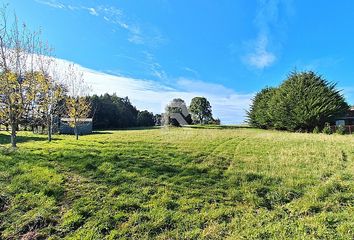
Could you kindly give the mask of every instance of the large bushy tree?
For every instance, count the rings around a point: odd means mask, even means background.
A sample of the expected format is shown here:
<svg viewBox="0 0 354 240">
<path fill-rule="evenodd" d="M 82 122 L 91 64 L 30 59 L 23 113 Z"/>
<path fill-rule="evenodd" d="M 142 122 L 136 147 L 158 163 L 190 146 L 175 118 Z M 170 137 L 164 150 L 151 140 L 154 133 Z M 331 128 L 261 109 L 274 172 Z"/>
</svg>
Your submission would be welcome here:
<svg viewBox="0 0 354 240">
<path fill-rule="evenodd" d="M 335 116 L 344 113 L 349 107 L 340 91 L 336 89 L 336 84 L 329 82 L 322 77 L 310 71 L 304 72 L 292 72 L 289 76 L 276 90 L 272 90 L 266 89 L 257 95 L 254 100 L 248 115 L 251 124 L 256 127 L 270 128 L 273 127 L 277 129 L 296 131 L 300 130 L 305 131 L 311 131 L 316 127 L 322 128 L 326 122 L 330 122 L 334 120 Z"/>
<path fill-rule="evenodd" d="M 336 89 L 336 84 L 329 82 L 320 76 L 311 71 L 298 73 L 296 72 L 290 74 L 288 78 L 279 88 L 270 103 L 272 112 L 274 126 L 279 129 L 296 130 L 313 130 L 316 126 L 323 127 L 326 122 L 330 122 L 334 120 L 335 116 L 343 113 L 348 110 L 349 107 L 340 91 Z"/>
<path fill-rule="evenodd" d="M 188 109 L 184 100 L 179 98 L 174 98 L 165 108 L 165 112 L 163 115 L 163 124 L 165 125 L 180 126 L 184 125 L 191 124 L 191 117 L 188 111 Z"/>
<path fill-rule="evenodd" d="M 213 119 L 212 116 L 212 108 L 209 101 L 204 97 L 194 97 L 191 101 L 189 108 L 193 122 L 201 124 L 204 124 L 208 122 Z"/>
<path fill-rule="evenodd" d="M 248 123 L 255 127 L 265 129 L 272 127 L 273 127 L 272 117 L 270 111 L 270 101 L 276 92 L 276 88 L 266 87 L 256 94 L 254 98 L 253 97 L 253 102 L 251 106 L 249 111 L 247 113 Z"/>
</svg>

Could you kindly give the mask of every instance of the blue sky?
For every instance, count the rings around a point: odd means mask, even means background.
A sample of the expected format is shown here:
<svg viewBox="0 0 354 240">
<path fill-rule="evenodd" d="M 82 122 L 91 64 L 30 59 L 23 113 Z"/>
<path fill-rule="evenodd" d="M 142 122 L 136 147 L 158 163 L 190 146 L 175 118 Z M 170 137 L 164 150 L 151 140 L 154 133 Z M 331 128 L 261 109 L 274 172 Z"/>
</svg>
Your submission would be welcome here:
<svg viewBox="0 0 354 240">
<path fill-rule="evenodd" d="M 9 9 L 15 10 L 20 19 L 34 29 L 41 27 L 44 37 L 55 49 L 56 57 L 77 63 L 85 72 L 94 93 L 115 92 L 122 97 L 128 95 L 136 106 L 159 113 L 170 98 L 180 96 L 188 102 L 193 95 L 202 95 L 209 98 L 214 109 L 214 114 L 225 123 L 242 123 L 252 95 L 265 86 L 276 86 L 293 70 L 312 70 L 321 74 L 327 79 L 338 83 L 338 87 L 342 89 L 349 103 L 354 104 L 354 73 L 352 66 L 354 62 L 354 47 L 353 43 L 354 31 L 354 2 L 350 0 L 335 1 L 247 0 L 148 0 L 100 0 L 11 0 Z"/>
</svg>

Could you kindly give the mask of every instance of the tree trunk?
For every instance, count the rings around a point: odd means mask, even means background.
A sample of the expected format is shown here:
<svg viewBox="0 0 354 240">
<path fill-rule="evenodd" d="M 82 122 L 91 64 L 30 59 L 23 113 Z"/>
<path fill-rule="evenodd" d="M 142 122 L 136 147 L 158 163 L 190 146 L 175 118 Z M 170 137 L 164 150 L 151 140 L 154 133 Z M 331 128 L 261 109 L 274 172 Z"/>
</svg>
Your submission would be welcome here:
<svg viewBox="0 0 354 240">
<path fill-rule="evenodd" d="M 51 118 L 52 117 L 48 118 L 48 124 L 47 122 L 48 128 L 48 142 L 51 142 L 52 138 L 52 128 L 51 121 L 52 123 Z"/>
<path fill-rule="evenodd" d="M 79 138 L 78 129 L 76 119 L 74 125 L 74 130 L 76 138 L 77 141 Z"/>
<path fill-rule="evenodd" d="M 17 147 L 16 136 L 16 123 L 11 123 L 11 144 L 12 148 L 16 148 Z"/>
</svg>

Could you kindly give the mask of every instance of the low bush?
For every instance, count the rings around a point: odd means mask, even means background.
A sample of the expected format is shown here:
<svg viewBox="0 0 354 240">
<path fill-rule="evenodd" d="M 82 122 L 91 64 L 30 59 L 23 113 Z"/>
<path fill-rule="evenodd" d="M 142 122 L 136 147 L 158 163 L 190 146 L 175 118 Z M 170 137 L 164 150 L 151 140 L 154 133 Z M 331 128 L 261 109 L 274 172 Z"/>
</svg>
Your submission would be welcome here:
<svg viewBox="0 0 354 240">
<path fill-rule="evenodd" d="M 323 128 L 322 133 L 329 135 L 333 133 L 332 129 L 329 123 L 325 123 L 325 127 Z"/>
<path fill-rule="evenodd" d="M 317 126 L 313 129 L 313 133 L 316 134 L 317 134 L 321 132 L 319 127 Z"/>
<path fill-rule="evenodd" d="M 345 135 L 346 131 L 345 127 L 346 126 L 340 125 L 336 127 L 336 133 L 341 135 Z"/>
</svg>

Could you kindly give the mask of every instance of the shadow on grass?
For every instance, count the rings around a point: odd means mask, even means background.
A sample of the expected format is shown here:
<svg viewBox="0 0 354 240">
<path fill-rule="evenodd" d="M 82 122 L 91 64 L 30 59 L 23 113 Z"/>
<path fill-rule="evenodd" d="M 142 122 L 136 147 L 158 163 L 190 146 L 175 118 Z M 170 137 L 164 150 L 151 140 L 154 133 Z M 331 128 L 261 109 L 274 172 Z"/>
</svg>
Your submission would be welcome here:
<svg viewBox="0 0 354 240">
<path fill-rule="evenodd" d="M 252 128 L 248 125 L 187 125 L 186 128 L 201 129 L 237 129 Z"/>
<path fill-rule="evenodd" d="M 93 133 L 102 134 L 111 134 L 110 130 L 111 131 L 121 131 L 138 130 L 154 130 L 159 129 L 162 127 L 160 126 L 152 126 L 150 127 L 139 127 L 123 128 L 118 128 L 102 129 L 95 129 Z"/>
<path fill-rule="evenodd" d="M 101 135 L 105 135 L 114 134 L 108 130 L 96 130 L 98 131 L 93 131 L 92 134 L 95 135 L 97 134 Z"/>
<path fill-rule="evenodd" d="M 17 136 L 16 138 L 16 142 L 19 143 L 27 142 L 32 141 L 46 141 L 48 139 L 46 135 L 41 136 L 35 135 L 37 136 Z M 0 144 L 9 144 L 11 143 L 11 139 L 10 135 L 6 134 L 0 133 Z M 54 138 L 51 140 L 55 140 Z"/>
</svg>

